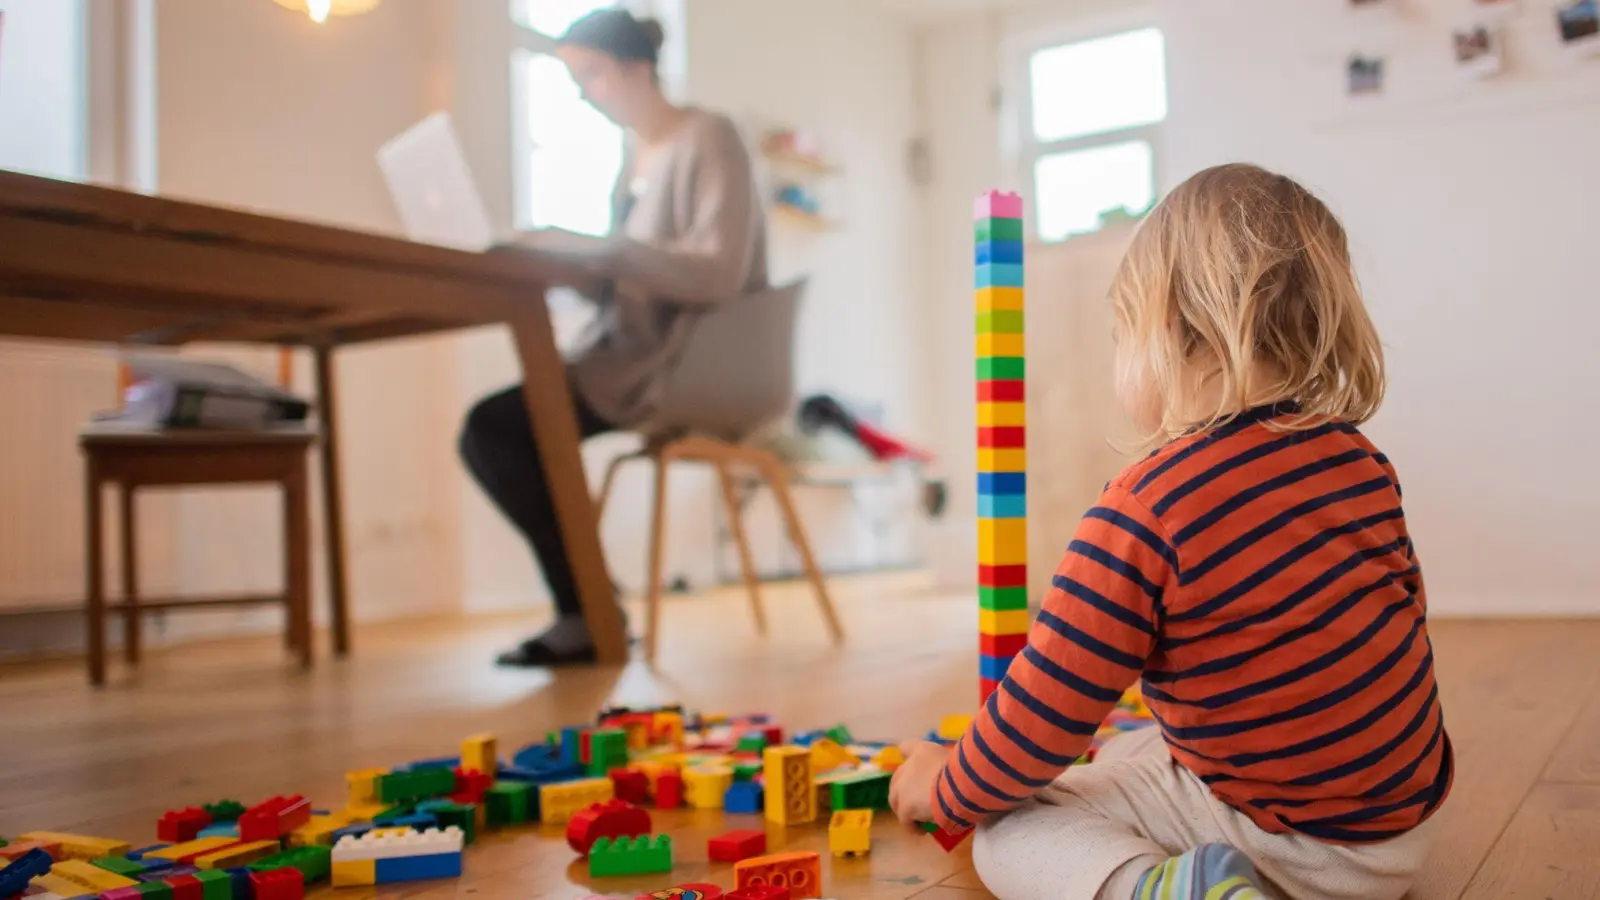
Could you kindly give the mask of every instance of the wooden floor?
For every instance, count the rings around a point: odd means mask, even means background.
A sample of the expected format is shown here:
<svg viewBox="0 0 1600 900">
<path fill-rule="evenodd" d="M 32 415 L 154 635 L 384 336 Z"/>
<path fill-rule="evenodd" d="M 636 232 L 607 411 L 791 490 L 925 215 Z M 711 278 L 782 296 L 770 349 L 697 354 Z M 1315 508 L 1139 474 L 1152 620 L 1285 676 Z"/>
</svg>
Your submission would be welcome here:
<svg viewBox="0 0 1600 900">
<path fill-rule="evenodd" d="M 928 594 L 914 577 L 840 582 L 836 591 L 850 639 L 845 650 L 828 647 L 816 610 L 805 592 L 786 587 L 769 590 L 773 635 L 757 641 L 739 593 L 720 594 L 668 604 L 658 674 L 636 664 L 620 671 L 508 672 L 490 666 L 491 655 L 539 624 L 537 616 L 400 624 L 359 629 L 354 659 L 301 674 L 285 666 L 278 641 L 255 638 L 151 655 L 136 681 L 115 670 L 107 690 L 89 691 L 78 666 L 62 662 L 0 669 L 0 835 L 47 828 L 141 840 L 154 839 L 154 819 L 165 809 L 228 797 L 245 801 L 295 790 L 329 805 L 342 803 L 344 771 L 452 753 L 460 736 L 488 729 L 514 748 L 556 726 L 585 720 L 603 703 L 683 702 L 702 711 L 769 712 L 790 729 L 847 723 L 858 737 L 887 739 L 921 734 L 944 713 L 969 711 L 976 684 L 971 602 Z M 1600 891 L 1600 622 L 1456 622 L 1433 623 L 1447 720 L 1460 768 L 1438 847 L 1412 895 L 1429 900 L 1524 898 L 1590 900 Z M 593 884 L 556 833 L 532 828 L 494 834 L 471 848 L 461 881 L 384 888 L 385 896 L 572 900 L 591 891 L 624 896 L 698 879 L 732 885 L 728 867 L 705 862 L 705 837 L 756 819 L 687 811 L 657 815 L 657 828 L 675 836 L 678 865 L 671 876 Z M 947 857 L 928 839 L 904 833 L 883 816 L 874 828 L 874 851 L 868 858 L 826 863 L 825 896 L 848 900 L 983 900 L 965 848 Z M 824 827 L 772 831 L 773 847 L 826 850 Z M 358 899 L 374 891 L 348 888 L 339 895 Z"/>
</svg>

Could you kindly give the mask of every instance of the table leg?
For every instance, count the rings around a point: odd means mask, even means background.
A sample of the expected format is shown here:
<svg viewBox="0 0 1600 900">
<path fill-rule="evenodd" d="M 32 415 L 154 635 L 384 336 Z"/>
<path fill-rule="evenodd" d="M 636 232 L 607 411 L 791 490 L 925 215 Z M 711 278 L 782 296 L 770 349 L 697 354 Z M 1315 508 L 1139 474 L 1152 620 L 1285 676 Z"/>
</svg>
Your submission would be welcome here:
<svg viewBox="0 0 1600 900">
<path fill-rule="evenodd" d="M 313 643 L 310 615 L 310 549 L 307 463 L 302 459 L 283 481 L 284 535 L 285 564 L 284 571 L 288 642 L 302 668 L 309 669 L 312 663 Z"/>
<path fill-rule="evenodd" d="M 86 463 L 85 496 L 85 560 L 88 667 L 90 684 L 97 686 L 103 685 L 105 678 L 105 614 L 103 540 L 103 524 L 101 520 L 102 492 L 103 487 L 98 466 L 91 452 Z"/>
<path fill-rule="evenodd" d="M 138 597 L 135 492 L 135 485 L 125 481 L 120 486 L 120 527 L 122 579 L 122 598 L 124 618 L 124 660 L 132 667 L 140 662 L 141 629 L 142 625 Z"/>
<path fill-rule="evenodd" d="M 557 351 L 544 303 L 526 303 L 526 312 L 510 322 L 524 375 L 523 397 L 527 406 L 583 610 L 601 665 L 626 663 L 629 651 L 599 538 L 596 518 L 580 451 L 580 438 L 564 365 Z"/>
<path fill-rule="evenodd" d="M 321 425 L 320 454 L 326 551 L 330 586 L 331 620 L 334 654 L 340 657 L 348 655 L 350 644 L 348 613 L 348 590 L 342 505 L 342 486 L 338 456 L 338 420 L 332 346 L 313 347 L 317 396 Z"/>
</svg>

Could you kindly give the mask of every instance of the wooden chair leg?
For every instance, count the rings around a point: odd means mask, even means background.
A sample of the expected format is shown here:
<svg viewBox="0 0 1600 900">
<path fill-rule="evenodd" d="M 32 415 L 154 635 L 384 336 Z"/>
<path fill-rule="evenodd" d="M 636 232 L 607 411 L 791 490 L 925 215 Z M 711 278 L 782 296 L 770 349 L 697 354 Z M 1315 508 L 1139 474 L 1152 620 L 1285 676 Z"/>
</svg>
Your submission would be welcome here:
<svg viewBox="0 0 1600 900">
<path fill-rule="evenodd" d="M 724 505 L 737 548 L 744 582 L 758 633 L 764 636 L 767 632 L 767 623 L 758 575 L 745 528 L 734 475 L 727 460 L 718 460 L 713 463 L 719 478 Z"/>
<path fill-rule="evenodd" d="M 609 463 L 602 480 L 601 488 L 595 502 L 595 516 L 597 523 L 602 520 L 615 483 L 616 476 L 623 463 L 648 455 L 643 451 L 635 451 L 614 457 Z"/>
<path fill-rule="evenodd" d="M 653 667 L 657 657 L 659 612 L 666 534 L 665 526 L 669 468 L 671 459 L 671 448 L 665 448 L 654 454 L 655 482 L 651 524 L 649 537 L 650 541 L 646 592 L 645 659 Z"/>
<path fill-rule="evenodd" d="M 135 486 L 125 482 L 120 485 L 119 500 L 120 511 L 121 587 L 123 601 L 124 629 L 124 658 L 129 667 L 140 663 L 142 617 L 139 608 L 137 569 Z"/>
<path fill-rule="evenodd" d="M 308 669 L 312 666 L 313 644 L 310 614 L 311 549 L 309 479 L 303 462 L 284 481 L 285 566 L 286 634 L 288 644 L 296 654 L 301 668 Z"/>
<path fill-rule="evenodd" d="M 790 540 L 801 558 L 803 567 L 812 586 L 828 630 L 835 643 L 842 643 L 843 633 L 826 586 L 825 580 L 816 562 L 802 523 L 795 508 L 790 490 L 787 472 L 780 460 L 765 451 L 751 450 L 746 452 L 758 465 L 772 491 L 786 526 Z"/>
<path fill-rule="evenodd" d="M 85 496 L 85 561 L 88 675 L 90 683 L 95 686 L 104 685 L 106 669 L 104 623 L 105 614 L 103 540 L 101 513 L 103 487 L 98 466 L 91 452 L 86 463 Z"/>
</svg>

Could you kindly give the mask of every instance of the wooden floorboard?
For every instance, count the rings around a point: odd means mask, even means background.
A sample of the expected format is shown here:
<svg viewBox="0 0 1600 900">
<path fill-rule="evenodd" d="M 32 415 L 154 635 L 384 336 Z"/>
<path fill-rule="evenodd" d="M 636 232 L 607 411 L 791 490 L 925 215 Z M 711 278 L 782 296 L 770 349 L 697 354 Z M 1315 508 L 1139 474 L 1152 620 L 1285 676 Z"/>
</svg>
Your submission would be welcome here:
<svg viewBox="0 0 1600 900">
<path fill-rule="evenodd" d="M 971 600 L 933 595 L 914 577 L 839 581 L 835 587 L 849 642 L 831 647 L 808 592 L 781 586 L 769 591 L 772 638 L 758 641 L 739 592 L 670 601 L 664 613 L 660 667 L 552 673 L 496 670 L 489 660 L 540 624 L 538 616 L 445 620 L 364 627 L 356 656 L 300 673 L 285 662 L 277 636 L 155 652 L 136 676 L 116 669 L 106 690 L 89 691 L 79 667 L 65 662 L 0 667 L 0 703 L 7 728 L 0 742 L 0 836 L 40 828 L 152 840 L 156 816 L 167 809 L 228 797 L 245 800 L 296 790 L 331 806 L 342 803 L 344 771 L 451 753 L 461 737 L 481 730 L 499 734 L 503 750 L 538 739 L 551 728 L 588 720 L 602 704 L 680 701 L 705 711 L 768 712 L 790 729 L 846 723 L 858 737 L 888 739 L 922 734 L 944 714 L 967 711 L 976 677 Z M 1432 625 L 1447 720 L 1460 765 L 1455 791 L 1441 814 L 1441 841 L 1411 897 L 1422 900 L 1524 896 L 1592 900 L 1594 869 L 1563 860 L 1587 847 L 1592 862 L 1600 813 L 1593 794 L 1556 781 L 1594 781 L 1600 674 L 1600 622 L 1443 622 Z M 465 877 L 456 882 L 338 891 L 340 897 L 446 898 L 475 893 L 485 900 L 571 900 L 592 891 L 621 897 L 695 879 L 731 884 L 728 866 L 705 863 L 705 837 L 730 827 L 763 827 L 758 819 L 682 811 L 657 815 L 657 829 L 674 835 L 679 863 L 670 877 L 591 881 L 554 829 L 527 828 L 493 833 L 468 852 Z M 827 859 L 824 826 L 768 830 L 773 849 L 817 849 L 825 856 L 825 896 L 849 900 L 982 900 L 987 896 L 971 867 L 970 840 L 947 856 L 931 841 L 879 815 L 870 857 L 848 860 Z"/>
</svg>

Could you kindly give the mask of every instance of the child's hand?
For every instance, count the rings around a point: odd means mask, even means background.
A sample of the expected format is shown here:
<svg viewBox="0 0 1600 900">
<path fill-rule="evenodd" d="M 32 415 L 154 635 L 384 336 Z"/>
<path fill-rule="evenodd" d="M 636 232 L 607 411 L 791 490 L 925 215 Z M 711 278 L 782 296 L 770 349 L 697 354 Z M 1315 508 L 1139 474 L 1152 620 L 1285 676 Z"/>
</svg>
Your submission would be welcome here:
<svg viewBox="0 0 1600 900">
<path fill-rule="evenodd" d="M 908 826 L 934 820 L 933 795 L 937 779 L 948 756 L 948 749 L 937 744 L 925 741 L 908 741 L 899 746 L 906 761 L 895 770 L 890 783 L 890 807 L 902 823 Z"/>
</svg>

